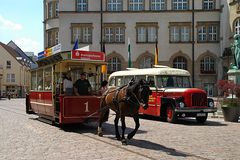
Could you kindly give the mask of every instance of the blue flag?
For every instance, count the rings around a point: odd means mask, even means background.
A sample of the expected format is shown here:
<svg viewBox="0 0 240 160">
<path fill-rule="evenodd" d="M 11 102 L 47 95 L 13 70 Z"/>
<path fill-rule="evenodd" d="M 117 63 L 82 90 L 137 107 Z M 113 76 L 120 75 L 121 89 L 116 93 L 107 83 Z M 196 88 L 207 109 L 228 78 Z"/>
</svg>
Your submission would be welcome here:
<svg viewBox="0 0 240 160">
<path fill-rule="evenodd" d="M 73 50 L 79 49 L 78 48 L 78 40 L 77 38 L 74 44 Z"/>
</svg>

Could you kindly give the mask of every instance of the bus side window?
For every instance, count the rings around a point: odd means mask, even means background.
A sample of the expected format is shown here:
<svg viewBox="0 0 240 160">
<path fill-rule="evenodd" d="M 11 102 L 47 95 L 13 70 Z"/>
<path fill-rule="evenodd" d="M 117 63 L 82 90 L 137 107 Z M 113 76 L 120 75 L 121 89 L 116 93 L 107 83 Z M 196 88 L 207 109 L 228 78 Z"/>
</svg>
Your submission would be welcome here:
<svg viewBox="0 0 240 160">
<path fill-rule="evenodd" d="M 134 77 L 135 76 L 125 76 L 124 79 L 124 84 L 128 84 Z"/>
<path fill-rule="evenodd" d="M 116 84 L 117 82 L 116 86 L 119 87 L 123 85 L 123 77 L 116 77 Z"/>
<path fill-rule="evenodd" d="M 114 77 L 110 79 L 109 82 L 109 86 L 116 86 L 115 82 L 115 78 Z"/>
<path fill-rule="evenodd" d="M 149 76 L 148 75 L 147 80 L 149 83 L 150 87 L 155 87 L 155 85 L 154 76 Z"/>
<path fill-rule="evenodd" d="M 142 79 L 146 80 L 146 76 L 142 75 L 138 75 L 136 76 L 135 77 L 135 81 L 140 81 L 138 80 Z"/>
</svg>

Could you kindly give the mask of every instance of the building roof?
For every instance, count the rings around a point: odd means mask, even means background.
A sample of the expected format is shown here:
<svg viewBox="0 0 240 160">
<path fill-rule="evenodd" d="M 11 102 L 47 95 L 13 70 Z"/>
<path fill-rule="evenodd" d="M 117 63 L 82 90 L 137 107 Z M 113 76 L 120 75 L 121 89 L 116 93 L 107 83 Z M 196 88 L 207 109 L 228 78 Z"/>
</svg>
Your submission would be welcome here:
<svg viewBox="0 0 240 160">
<path fill-rule="evenodd" d="M 37 64 L 23 52 L 13 41 L 11 41 L 6 45 L 12 48 L 16 53 L 18 56 L 18 57 L 22 57 L 23 64 L 26 66 L 29 66 L 29 64 L 31 69 L 32 69 L 38 66 L 37 65 Z"/>
<path fill-rule="evenodd" d="M 20 56 L 16 53 L 17 52 L 10 47 L 1 42 L 0 41 L 0 45 L 12 56 L 15 60 L 16 58 L 16 60 L 19 64 L 23 65 L 23 64 L 19 62 L 21 61 L 17 61 L 16 57 Z"/>
</svg>

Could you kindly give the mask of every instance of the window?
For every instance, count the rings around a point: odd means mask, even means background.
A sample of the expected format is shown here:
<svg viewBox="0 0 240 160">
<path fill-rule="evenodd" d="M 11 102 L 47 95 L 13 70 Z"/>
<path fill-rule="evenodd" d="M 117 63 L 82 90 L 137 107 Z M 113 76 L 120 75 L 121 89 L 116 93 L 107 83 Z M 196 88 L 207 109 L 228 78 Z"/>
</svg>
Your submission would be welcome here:
<svg viewBox="0 0 240 160">
<path fill-rule="evenodd" d="M 37 75 L 36 71 L 33 71 L 31 74 L 31 90 L 37 90 Z"/>
<path fill-rule="evenodd" d="M 144 0 L 129 0 L 129 10 L 132 11 L 140 11 L 144 10 Z"/>
<path fill-rule="evenodd" d="M 47 46 L 50 47 L 54 46 L 54 45 L 58 44 L 58 31 L 59 33 L 58 28 L 54 28 L 56 29 L 51 29 L 47 31 Z"/>
<path fill-rule="evenodd" d="M 214 84 L 210 83 L 205 83 L 204 85 L 204 89 L 207 93 L 207 96 L 213 96 L 213 94 Z"/>
<path fill-rule="evenodd" d="M 72 43 L 74 43 L 77 38 L 78 40 L 78 42 L 81 43 L 92 43 L 92 24 L 72 24 Z"/>
<path fill-rule="evenodd" d="M 107 3 L 107 11 L 122 11 L 123 9 L 123 0 L 108 0 Z"/>
<path fill-rule="evenodd" d="M 236 10 L 238 14 L 240 10 L 240 2 L 237 2 L 236 6 Z"/>
<path fill-rule="evenodd" d="M 44 70 L 44 90 L 51 90 L 52 88 L 52 82 L 51 84 L 52 80 L 52 69 L 53 68 L 49 67 L 45 69 Z"/>
<path fill-rule="evenodd" d="M 37 71 L 37 89 L 38 91 L 42 91 L 43 89 L 43 69 L 41 69 Z"/>
<path fill-rule="evenodd" d="M 203 0 L 203 9 L 206 10 L 211 10 L 215 9 L 215 0 Z"/>
<path fill-rule="evenodd" d="M 198 42 L 218 42 L 219 40 L 219 23 L 199 23 L 198 26 Z"/>
<path fill-rule="evenodd" d="M 191 88 L 190 79 L 189 77 L 183 76 L 174 76 L 168 75 L 162 76 L 164 75 L 160 75 L 156 76 L 156 83 L 158 88 L 168 87 L 181 88 Z"/>
<path fill-rule="evenodd" d="M 7 80 L 5 80 L 9 83 L 10 82 L 15 82 L 15 74 L 7 74 Z"/>
<path fill-rule="evenodd" d="M 190 42 L 191 40 L 191 23 L 170 23 L 170 42 L 174 43 L 183 42 Z"/>
<path fill-rule="evenodd" d="M 145 23 L 147 24 L 141 23 L 137 23 L 136 29 L 137 31 L 137 42 L 143 43 L 147 43 L 149 42 L 151 43 L 156 41 L 157 35 L 157 23 L 149 23 L 151 24 Z"/>
<path fill-rule="evenodd" d="M 57 1 L 55 5 L 55 16 L 58 17 L 59 15 L 59 2 Z"/>
<path fill-rule="evenodd" d="M 7 69 L 11 69 L 11 61 L 6 61 L 6 67 Z"/>
<path fill-rule="evenodd" d="M 165 10 L 166 8 L 166 0 L 151 0 L 150 3 L 150 10 L 155 10 L 156 11 L 161 10 Z"/>
<path fill-rule="evenodd" d="M 59 15 L 59 2 L 57 1 L 51 1 L 53 2 L 49 2 L 47 5 L 47 17 L 48 19 L 53 18 L 57 18 Z"/>
<path fill-rule="evenodd" d="M 234 22 L 234 28 L 235 30 L 234 29 L 235 34 L 240 34 L 240 18 L 237 18 Z"/>
<path fill-rule="evenodd" d="M 123 43 L 125 40 L 125 28 L 124 24 L 104 24 L 104 32 L 105 42 L 110 43 Z"/>
<path fill-rule="evenodd" d="M 108 60 L 108 72 L 111 73 L 115 71 L 117 71 L 121 70 L 121 62 L 119 58 L 115 57 L 111 58 Z"/>
<path fill-rule="evenodd" d="M 187 0 L 172 0 L 172 6 L 173 10 L 188 10 L 189 8 L 189 1 Z"/>
<path fill-rule="evenodd" d="M 143 57 L 140 61 L 140 65 L 139 68 L 152 68 L 153 64 L 153 58 L 148 56 Z"/>
<path fill-rule="evenodd" d="M 210 57 L 206 57 L 202 59 L 200 63 L 200 72 L 204 74 L 214 74 L 215 72 L 215 62 L 214 58 Z"/>
<path fill-rule="evenodd" d="M 173 68 L 183 69 L 187 70 L 187 61 L 184 57 L 180 56 L 176 57 L 173 61 Z"/>
<path fill-rule="evenodd" d="M 76 9 L 78 12 L 87 11 L 88 11 L 88 1 L 86 0 L 76 0 Z"/>
</svg>

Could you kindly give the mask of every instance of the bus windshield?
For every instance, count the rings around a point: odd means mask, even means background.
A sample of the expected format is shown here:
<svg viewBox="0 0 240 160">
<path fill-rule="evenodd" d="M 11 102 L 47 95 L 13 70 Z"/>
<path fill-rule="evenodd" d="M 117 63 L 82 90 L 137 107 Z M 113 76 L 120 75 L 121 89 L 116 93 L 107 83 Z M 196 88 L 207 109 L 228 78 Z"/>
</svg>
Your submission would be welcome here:
<svg viewBox="0 0 240 160">
<path fill-rule="evenodd" d="M 157 80 L 156 84 L 158 88 L 170 87 L 179 88 L 190 88 L 191 86 L 190 80 L 188 76 L 179 76 L 169 75 L 163 76 L 159 75 L 158 77 L 157 75 Z"/>
</svg>

